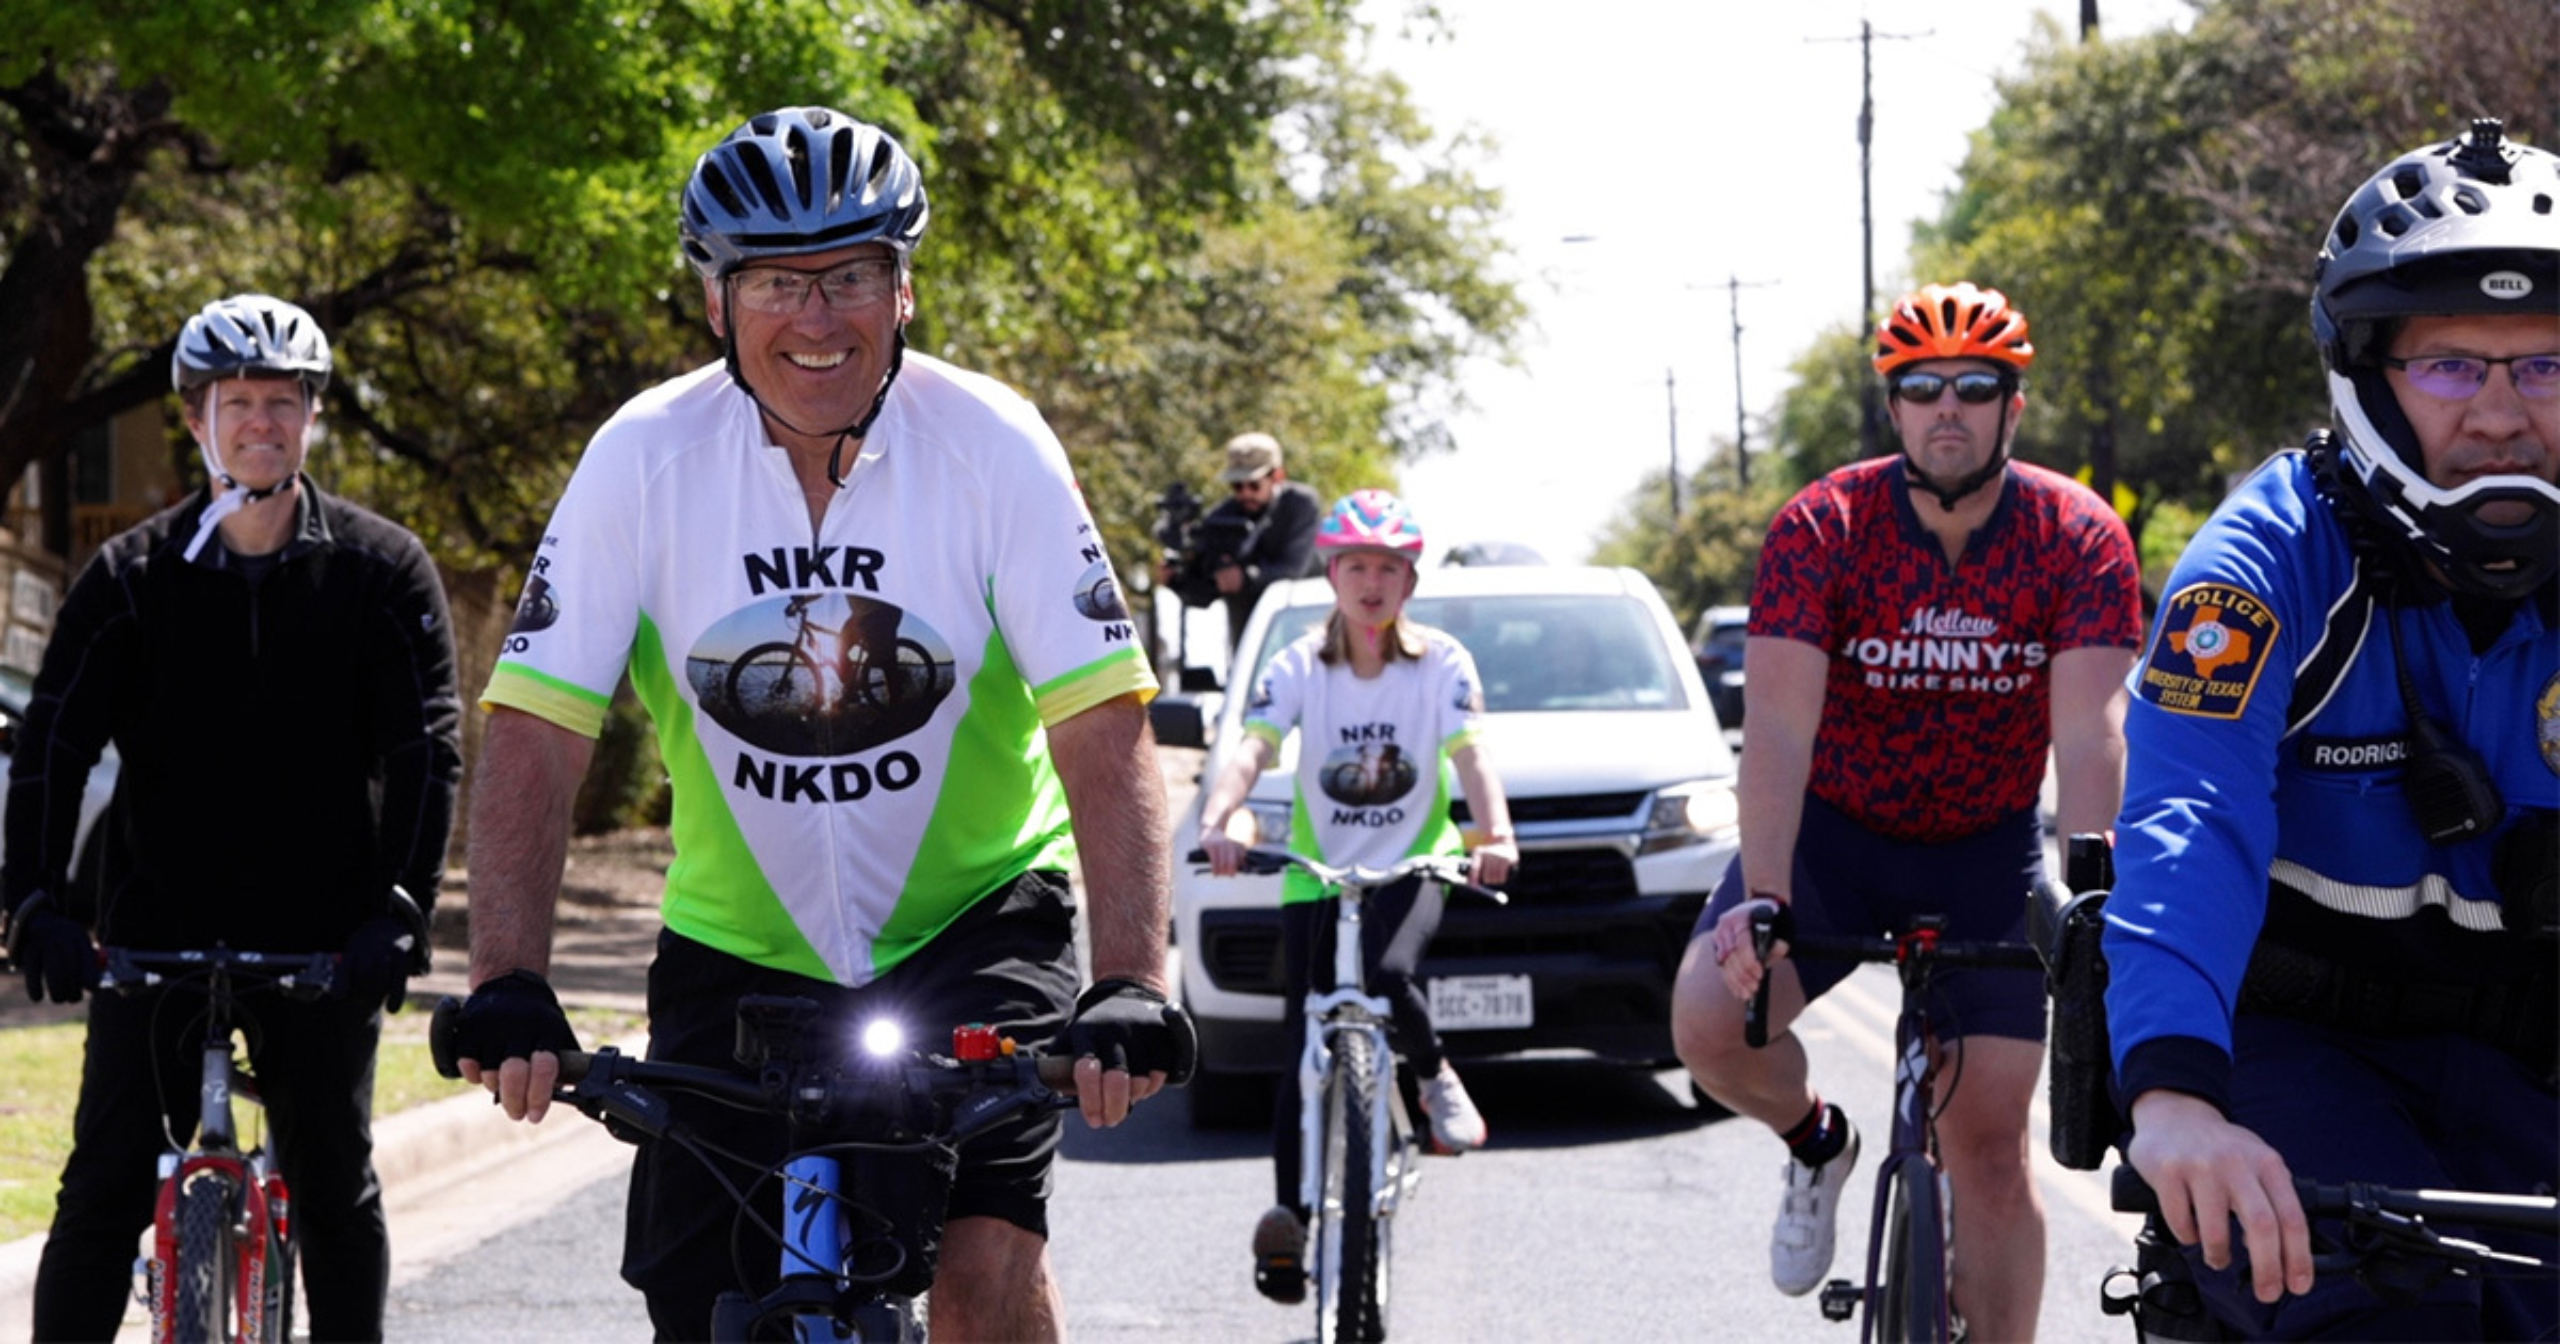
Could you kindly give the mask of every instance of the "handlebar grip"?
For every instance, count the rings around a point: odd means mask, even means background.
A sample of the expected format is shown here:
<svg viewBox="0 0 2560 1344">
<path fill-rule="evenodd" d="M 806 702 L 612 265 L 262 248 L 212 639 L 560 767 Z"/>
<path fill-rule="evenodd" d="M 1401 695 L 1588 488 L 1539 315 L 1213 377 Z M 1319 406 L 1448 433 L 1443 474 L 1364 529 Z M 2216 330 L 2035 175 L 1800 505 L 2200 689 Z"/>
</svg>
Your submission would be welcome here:
<svg viewBox="0 0 2560 1344">
<path fill-rule="evenodd" d="M 1076 1095 L 1074 1076 L 1076 1057 L 1063 1055 L 1043 1055 L 1036 1060 L 1036 1070 L 1039 1081 L 1051 1090 L 1067 1096 Z"/>
<path fill-rule="evenodd" d="M 432 1063 L 438 1075 L 444 1078 L 457 1080 L 461 1077 L 456 1043 L 463 1000 L 457 996 L 445 995 L 436 1005 L 430 1019 L 428 1041 Z"/>
<path fill-rule="evenodd" d="M 1193 848 L 1184 857 L 1184 862 L 1195 864 L 1207 863 L 1209 858 L 1204 848 Z"/>
<path fill-rule="evenodd" d="M 1759 909 L 1751 917 L 1753 953 L 1764 966 L 1764 973 L 1751 998 L 1745 1003 L 1744 1038 L 1748 1048 L 1759 1049 L 1767 1045 L 1767 1009 L 1772 979 L 1765 969 L 1777 935 L 1777 912 Z"/>
<path fill-rule="evenodd" d="M 2110 1203 L 2114 1211 L 2124 1213 L 2157 1214 L 2159 1210 L 2156 1192 L 2130 1163 L 2120 1163 L 2112 1169 L 2110 1177 Z"/>
<path fill-rule="evenodd" d="M 436 1005 L 430 1018 L 428 1040 L 431 1060 L 438 1076 L 458 1081 L 462 1076 L 459 1065 L 458 1038 L 464 999 L 446 994 Z M 571 1049 L 554 1052 L 559 1060 L 559 1081 L 561 1085 L 572 1085 L 583 1080 L 588 1074 L 592 1058 L 589 1052 Z"/>
</svg>

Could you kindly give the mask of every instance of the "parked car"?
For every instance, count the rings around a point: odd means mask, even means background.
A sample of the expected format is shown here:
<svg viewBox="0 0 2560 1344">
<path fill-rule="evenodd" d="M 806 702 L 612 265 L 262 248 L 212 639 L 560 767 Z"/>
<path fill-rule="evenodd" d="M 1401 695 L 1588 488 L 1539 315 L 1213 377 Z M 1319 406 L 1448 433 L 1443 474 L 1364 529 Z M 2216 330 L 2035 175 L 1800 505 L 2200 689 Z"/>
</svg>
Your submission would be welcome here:
<svg viewBox="0 0 2560 1344">
<path fill-rule="evenodd" d="M 1748 606 L 1719 606 L 1708 608 L 1699 618 L 1692 643 L 1697 666 L 1722 725 L 1728 730 L 1741 730 L 1744 720 L 1744 653 L 1749 611 Z"/>
<path fill-rule="evenodd" d="M 1460 1060 L 1556 1051 L 1657 1068 L 1675 1060 L 1668 1030 L 1671 985 L 1693 921 L 1739 845 L 1733 758 L 1675 620 L 1650 582 L 1632 569 L 1464 565 L 1424 569 L 1409 610 L 1416 620 L 1454 634 L 1476 658 L 1487 702 L 1486 747 L 1505 786 L 1523 860 L 1507 885 L 1507 906 L 1454 898 L 1420 968 L 1448 1051 Z M 1296 1043 L 1283 1039 L 1277 877 L 1215 878 L 1192 863 L 1176 863 L 1173 896 L 1183 995 L 1201 1030 L 1201 1069 L 1188 1090 L 1195 1124 L 1246 1123 L 1267 1118 L 1267 1077 L 1295 1061 Z M 1203 792 L 1240 741 L 1249 685 L 1275 652 L 1325 619 L 1333 598 L 1321 579 L 1272 586 L 1250 619 L 1217 709 L 1204 717 L 1200 700 L 1177 694 L 1158 699 L 1157 732 L 1168 745 L 1207 746 Z M 1263 774 L 1245 806 L 1259 843 L 1286 843 L 1298 741 L 1293 731 L 1276 765 Z M 1198 797 L 1174 831 L 1185 853 L 1198 832 Z M 1465 800 L 1452 794 L 1452 814 L 1466 821 Z"/>
<path fill-rule="evenodd" d="M 115 748 L 110 744 L 89 774 L 81 804 L 72 877 L 74 888 L 92 887 L 97 879 L 97 856 L 88 839 L 112 796 L 120 764 Z M 34 690 L 30 678 L 15 669 L 0 667 L 0 802 L 4 802 L 9 761 L 16 748 L 18 732 Z M 0 832 L 0 845 L 5 845 L 5 834 Z"/>
</svg>

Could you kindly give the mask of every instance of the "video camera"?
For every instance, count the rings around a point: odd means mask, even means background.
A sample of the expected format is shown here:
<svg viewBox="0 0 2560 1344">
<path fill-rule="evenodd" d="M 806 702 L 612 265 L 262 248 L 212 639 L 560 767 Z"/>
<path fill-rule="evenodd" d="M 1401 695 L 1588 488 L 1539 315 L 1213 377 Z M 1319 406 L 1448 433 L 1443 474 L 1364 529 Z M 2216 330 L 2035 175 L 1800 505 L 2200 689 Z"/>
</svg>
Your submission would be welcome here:
<svg viewBox="0 0 2560 1344">
<path fill-rule="evenodd" d="M 1154 536 L 1164 548 L 1163 558 L 1173 575 L 1169 586 L 1186 606 L 1205 606 L 1221 598 L 1213 578 L 1218 569 L 1236 563 L 1250 539 L 1250 524 L 1237 516 L 1209 516 L 1200 500 L 1184 482 L 1177 481 L 1168 486 L 1159 498 L 1159 516 Z"/>
</svg>

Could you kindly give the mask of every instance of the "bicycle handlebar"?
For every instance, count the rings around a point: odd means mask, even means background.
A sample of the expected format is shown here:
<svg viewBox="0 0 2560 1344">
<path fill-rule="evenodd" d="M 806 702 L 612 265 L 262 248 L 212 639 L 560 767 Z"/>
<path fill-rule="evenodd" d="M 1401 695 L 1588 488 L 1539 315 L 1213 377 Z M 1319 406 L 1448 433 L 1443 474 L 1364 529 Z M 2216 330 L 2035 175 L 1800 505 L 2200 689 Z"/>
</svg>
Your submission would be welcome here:
<svg viewBox="0 0 2560 1344">
<path fill-rule="evenodd" d="M 161 950 L 102 945 L 96 989 L 127 994 L 165 984 L 205 978 L 216 974 L 257 987 L 273 987 L 290 999 L 314 1000 L 337 993 L 340 956 L 332 952 L 274 953 L 236 950 L 220 944 L 210 949 Z"/>
<path fill-rule="evenodd" d="M 1508 904 L 1506 893 L 1468 881 L 1474 866 L 1472 857 L 1445 855 L 1411 855 L 1382 869 L 1358 865 L 1334 866 L 1315 861 L 1285 849 L 1259 846 L 1246 849 L 1240 872 L 1257 875 L 1279 874 L 1293 867 L 1303 870 L 1331 891 L 1353 886 L 1367 892 L 1416 874 L 1454 891 L 1483 898 L 1498 904 Z M 1194 849 L 1186 854 L 1185 861 L 1199 866 L 1209 862 L 1205 849 Z"/>
<path fill-rule="evenodd" d="M 2560 1237 L 2560 1197 L 2399 1188 L 2363 1182 L 2328 1183 L 2296 1176 L 2292 1182 L 2307 1217 L 2341 1219 L 2354 1224 L 2396 1229 L 2411 1219 L 2435 1219 Z M 2118 1212 L 2157 1215 L 2160 1211 L 2155 1191 L 2131 1164 L 2118 1164 L 2111 1171 L 2111 1207 Z"/>
<path fill-rule="evenodd" d="M 1072 1106 L 1075 1058 L 1018 1050 L 986 1031 L 980 1036 L 992 1058 L 962 1059 L 907 1048 L 850 1062 L 778 1056 L 766 1064 L 723 1068 L 629 1057 L 613 1047 L 558 1051 L 559 1081 L 552 1095 L 625 1137 L 624 1128 L 658 1138 L 677 1122 L 662 1090 L 687 1092 L 744 1109 L 786 1115 L 813 1126 L 866 1118 L 914 1127 L 953 1144 L 966 1140 L 1019 1112 Z M 459 997 L 445 996 L 433 1011 L 429 1033 L 430 1055 L 440 1076 L 458 1078 Z"/>
<path fill-rule="evenodd" d="M 1942 916 L 1920 916 L 1912 928 L 1895 937 L 1847 937 L 1795 934 L 1790 915 L 1783 908 L 1754 910 L 1751 921 L 1753 951 L 1765 967 L 1776 942 L 1786 941 L 1790 957 L 1863 963 L 1893 964 L 1904 967 L 1906 976 L 1915 968 L 1930 969 L 1941 966 L 1964 968 L 2043 970 L 2045 960 L 2034 946 L 1996 941 L 1956 942 L 1942 938 Z M 1765 975 L 1745 1007 L 1744 1038 L 1749 1048 L 1764 1048 L 1767 1042 L 1766 1010 L 1771 978 Z"/>
</svg>

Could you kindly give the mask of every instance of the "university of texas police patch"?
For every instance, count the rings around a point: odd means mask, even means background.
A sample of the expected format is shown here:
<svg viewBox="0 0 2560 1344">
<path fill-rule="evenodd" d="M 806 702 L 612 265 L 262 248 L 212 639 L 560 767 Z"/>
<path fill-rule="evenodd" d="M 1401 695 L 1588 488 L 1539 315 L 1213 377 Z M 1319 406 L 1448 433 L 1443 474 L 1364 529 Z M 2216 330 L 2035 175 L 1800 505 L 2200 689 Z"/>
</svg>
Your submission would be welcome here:
<svg viewBox="0 0 2560 1344">
<path fill-rule="evenodd" d="M 2194 716 L 2233 719 L 2243 714 L 2281 625 L 2272 612 L 2257 596 L 2224 582 L 2201 582 L 2180 590 L 2164 603 L 2159 629 L 2135 688 L 2141 698 L 2170 711 Z"/>
</svg>

